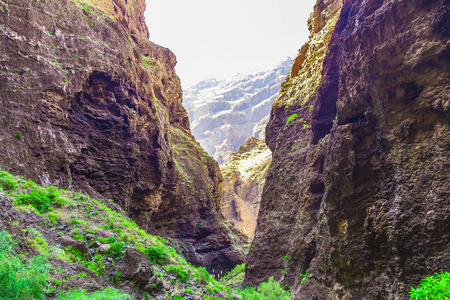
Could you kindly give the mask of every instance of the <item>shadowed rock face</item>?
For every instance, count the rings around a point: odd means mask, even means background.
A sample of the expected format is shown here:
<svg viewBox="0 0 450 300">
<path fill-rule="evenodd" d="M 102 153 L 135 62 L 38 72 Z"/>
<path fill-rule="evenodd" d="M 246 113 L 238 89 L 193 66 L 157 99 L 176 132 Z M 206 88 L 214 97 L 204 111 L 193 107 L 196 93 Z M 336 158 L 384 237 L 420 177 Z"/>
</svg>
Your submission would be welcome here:
<svg viewBox="0 0 450 300">
<path fill-rule="evenodd" d="M 266 141 L 274 155 L 264 188 L 255 236 L 246 267 L 246 282 L 255 285 L 271 276 L 293 287 L 292 299 L 406 299 L 406 292 L 427 275 L 450 268 L 449 175 L 450 132 L 449 127 L 450 45 L 448 29 L 449 11 L 448 1 L 417 1 L 345 0 L 324 58 L 320 82 L 315 92 L 306 98 L 288 98 L 272 109 L 270 121 L 266 129 Z M 316 6 L 324 9 L 338 1 L 327 2 L 319 0 Z M 309 272 L 309 279 L 301 285 L 299 274 Z M 302 65 L 298 73 L 309 65 Z M 284 149 L 292 149 L 291 156 Z M 289 261 L 282 261 L 287 253 Z"/>
<path fill-rule="evenodd" d="M 236 151 L 249 137 L 254 136 L 260 139 L 264 139 L 265 126 L 268 121 L 271 107 L 278 94 L 281 85 L 292 64 L 292 59 L 288 58 L 273 69 L 255 74 L 247 75 L 239 74 L 230 80 L 223 80 L 209 79 L 201 82 L 185 90 L 185 104 L 192 126 L 192 132 L 205 150 L 221 164 L 227 160 L 229 154 Z"/>
<path fill-rule="evenodd" d="M 185 254 L 189 261 L 217 271 L 226 270 L 243 261 L 243 252 L 235 249 L 228 226 L 221 215 L 222 177 L 217 163 L 204 152 L 190 133 L 188 116 L 181 103 L 182 93 L 179 80 L 174 71 L 176 59 L 172 52 L 147 40 L 148 32 L 143 19 L 144 1 L 100 1 L 97 8 L 63 0 L 58 2 L 32 2 L 18 1 L 8 3 L 8 11 L 2 5 L 0 17 L 0 124 L 0 164 L 11 172 L 22 175 L 44 184 L 52 184 L 115 200 L 147 231 L 173 237 L 184 243 Z"/>
<path fill-rule="evenodd" d="M 224 180 L 224 189 L 222 201 L 223 202 L 222 213 L 228 220 L 232 220 L 236 225 L 240 229 L 246 234 L 253 238 L 261 197 L 262 191 L 269 166 L 271 162 L 272 154 L 270 150 L 263 141 L 251 136 L 244 144 L 240 146 L 237 152 L 230 154 L 229 161 L 221 165 L 221 169 Z"/>
</svg>

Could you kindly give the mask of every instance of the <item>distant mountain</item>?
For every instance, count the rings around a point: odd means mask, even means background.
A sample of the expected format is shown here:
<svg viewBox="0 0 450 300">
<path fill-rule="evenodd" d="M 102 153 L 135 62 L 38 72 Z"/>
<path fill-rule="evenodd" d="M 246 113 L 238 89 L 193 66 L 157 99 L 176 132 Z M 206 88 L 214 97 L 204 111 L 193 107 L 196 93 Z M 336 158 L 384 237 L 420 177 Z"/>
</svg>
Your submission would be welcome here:
<svg viewBox="0 0 450 300">
<path fill-rule="evenodd" d="M 254 136 L 260 139 L 265 139 L 265 126 L 269 120 L 269 116 L 272 105 L 278 94 L 280 87 L 292 65 L 292 59 L 288 58 L 276 67 L 268 71 L 247 75 L 239 74 L 230 80 L 207 79 L 185 90 L 183 104 L 187 110 L 191 125 L 191 131 L 203 148 L 221 164 L 226 161 L 229 154 L 236 151 L 249 137 Z"/>
</svg>

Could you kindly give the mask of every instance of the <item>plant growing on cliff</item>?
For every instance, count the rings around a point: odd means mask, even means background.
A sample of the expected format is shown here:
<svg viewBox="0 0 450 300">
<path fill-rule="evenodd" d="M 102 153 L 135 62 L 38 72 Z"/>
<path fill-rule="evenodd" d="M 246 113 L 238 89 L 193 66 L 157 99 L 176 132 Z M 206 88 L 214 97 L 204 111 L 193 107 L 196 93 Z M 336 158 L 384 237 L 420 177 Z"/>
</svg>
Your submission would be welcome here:
<svg viewBox="0 0 450 300">
<path fill-rule="evenodd" d="M 421 284 L 418 288 L 411 287 L 411 291 L 409 293 L 410 299 L 419 300 L 439 300 L 450 299 L 450 272 L 442 272 L 440 273 L 436 273 L 433 275 L 428 276 L 423 279 Z"/>
<path fill-rule="evenodd" d="M 308 274 L 308 269 L 307 269 L 304 274 L 300 274 L 299 276 L 301 281 L 301 285 L 302 284 L 307 281 L 309 275 Z"/>
<path fill-rule="evenodd" d="M 291 115 L 287 118 L 287 120 L 285 126 L 286 127 L 289 125 L 290 121 L 296 118 L 297 116 L 297 114 L 295 113 Z"/>
</svg>

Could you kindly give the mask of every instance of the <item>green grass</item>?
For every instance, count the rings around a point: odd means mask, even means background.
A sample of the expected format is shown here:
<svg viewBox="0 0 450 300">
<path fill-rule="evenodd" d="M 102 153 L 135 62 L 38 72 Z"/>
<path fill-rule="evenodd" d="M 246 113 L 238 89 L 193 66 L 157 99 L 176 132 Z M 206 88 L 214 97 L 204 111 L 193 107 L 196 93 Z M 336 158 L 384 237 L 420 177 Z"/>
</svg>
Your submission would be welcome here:
<svg viewBox="0 0 450 300">
<path fill-rule="evenodd" d="M 188 272 L 185 269 L 183 265 L 165 265 L 163 268 L 169 273 L 173 275 L 178 278 L 181 282 L 185 282 L 188 280 L 189 276 Z"/>
<path fill-rule="evenodd" d="M 107 289 L 99 291 L 94 292 L 89 294 L 83 289 L 77 289 L 66 292 L 60 293 L 56 299 L 57 300 L 125 300 L 132 299 L 128 294 L 119 292 L 118 290 L 111 288 L 107 288 Z"/>
<path fill-rule="evenodd" d="M 33 186 L 28 193 L 22 194 L 24 193 L 12 195 L 15 200 L 15 204 L 22 205 L 31 205 L 41 213 L 49 211 L 51 204 L 61 205 L 65 202 L 59 197 L 60 195 L 59 191 L 57 187 L 52 186 L 45 188 L 40 187 L 36 186 Z"/>
<path fill-rule="evenodd" d="M 25 257 L 15 252 L 15 247 L 16 243 L 6 231 L 0 231 L 0 299 L 44 299 L 44 286 L 46 285 L 49 275 L 50 265 L 44 256 L 36 256 L 25 260 Z"/>
<path fill-rule="evenodd" d="M 286 300 L 290 299 L 289 293 L 283 289 L 279 283 L 273 280 L 273 277 L 270 277 L 268 282 L 262 282 L 258 288 L 248 287 L 242 290 L 239 290 L 238 293 L 243 296 L 243 299 L 248 300 Z"/>
<path fill-rule="evenodd" d="M 0 167 L 0 188 L 7 191 L 13 191 L 17 189 L 18 187 L 19 186 L 17 181 L 14 176 L 4 171 Z"/>
<path fill-rule="evenodd" d="M 419 300 L 441 300 L 450 299 L 450 272 L 442 272 L 440 273 L 436 273 L 433 275 L 428 276 L 423 279 L 421 284 L 417 288 L 411 287 L 411 291 L 409 293 L 410 299 Z"/>
</svg>

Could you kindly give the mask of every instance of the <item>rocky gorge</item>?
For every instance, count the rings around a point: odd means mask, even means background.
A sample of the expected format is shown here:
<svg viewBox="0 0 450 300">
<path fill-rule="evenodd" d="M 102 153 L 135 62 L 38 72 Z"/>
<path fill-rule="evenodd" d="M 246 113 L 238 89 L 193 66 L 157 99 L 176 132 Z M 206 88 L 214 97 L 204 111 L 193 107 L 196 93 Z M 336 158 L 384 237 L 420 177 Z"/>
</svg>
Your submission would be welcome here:
<svg viewBox="0 0 450 300">
<path fill-rule="evenodd" d="M 234 86 L 212 80 L 203 82 L 187 93 L 186 110 L 183 106 L 183 92 L 175 70 L 176 56 L 168 49 L 150 42 L 143 15 L 146 1 L 0 0 L 0 299 L 185 299 L 189 300 L 320 299 L 409 299 L 408 292 L 427 276 L 450 271 L 450 132 L 449 128 L 450 92 L 450 9 L 449 0 L 318 0 L 308 21 L 309 41 L 301 47 L 292 65 L 285 62 L 273 72 L 264 72 L 252 77 L 240 76 Z M 224 143 L 222 147 L 200 144 L 192 133 L 202 128 L 198 141 L 216 134 L 223 140 L 239 135 L 236 144 Z M 190 125 L 188 115 L 205 113 L 207 122 Z M 201 90 L 218 97 L 201 105 Z M 261 131 L 266 121 L 262 116 L 272 107 L 264 135 Z"/>
<path fill-rule="evenodd" d="M 450 269 L 449 174 L 450 133 L 449 128 L 449 70 L 450 64 L 449 1 L 319 0 L 309 21 L 310 41 L 302 47 L 272 109 L 269 123 L 266 128 L 266 141 L 273 154 L 262 196 L 255 235 L 247 260 L 245 282 L 254 286 L 272 276 L 292 288 L 291 299 L 407 299 L 407 291 L 425 276 Z"/>
</svg>

